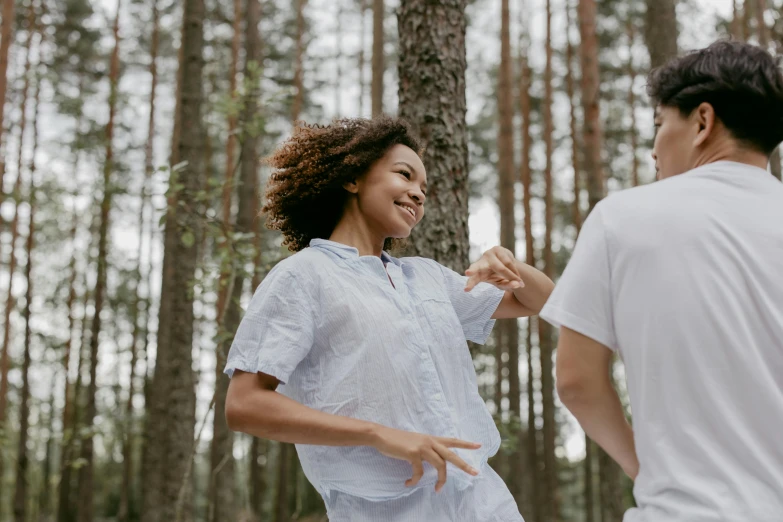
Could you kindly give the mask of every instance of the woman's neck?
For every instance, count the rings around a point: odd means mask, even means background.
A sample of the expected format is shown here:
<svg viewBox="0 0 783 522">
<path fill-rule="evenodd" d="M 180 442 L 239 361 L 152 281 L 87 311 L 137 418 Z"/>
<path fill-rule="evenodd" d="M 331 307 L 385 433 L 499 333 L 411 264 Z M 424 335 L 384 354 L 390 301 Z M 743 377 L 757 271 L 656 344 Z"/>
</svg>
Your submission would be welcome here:
<svg viewBox="0 0 783 522">
<path fill-rule="evenodd" d="M 380 257 L 382 252 L 385 239 L 379 237 L 371 231 L 367 223 L 363 220 L 352 219 L 350 215 L 345 215 L 338 223 L 329 238 L 329 240 L 356 248 L 361 256 L 371 255 Z"/>
</svg>

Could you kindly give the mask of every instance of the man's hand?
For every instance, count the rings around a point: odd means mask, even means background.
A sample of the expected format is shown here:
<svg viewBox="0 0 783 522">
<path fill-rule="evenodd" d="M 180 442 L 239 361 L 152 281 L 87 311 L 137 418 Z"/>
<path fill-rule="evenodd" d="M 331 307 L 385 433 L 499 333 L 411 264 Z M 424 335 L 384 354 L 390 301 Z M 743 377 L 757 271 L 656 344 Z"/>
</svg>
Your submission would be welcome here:
<svg viewBox="0 0 783 522">
<path fill-rule="evenodd" d="M 465 275 L 469 277 L 465 289 L 469 293 L 478 283 L 485 282 L 491 284 L 502 290 L 516 290 L 525 286 L 518 269 L 516 259 L 512 252 L 505 248 L 497 246 L 485 252 L 480 259 L 475 262 L 466 270 Z"/>
<path fill-rule="evenodd" d="M 450 462 L 463 471 L 473 476 L 478 475 L 478 471 L 470 466 L 462 459 L 448 448 L 478 449 L 482 445 L 457 439 L 432 436 L 385 427 L 378 427 L 376 443 L 372 445 L 385 456 L 407 461 L 412 465 L 413 475 L 404 485 L 411 487 L 417 484 L 423 475 L 423 463 L 428 461 L 438 472 L 438 480 L 435 487 L 435 492 L 440 491 L 447 481 L 447 469 L 446 462 Z"/>
</svg>

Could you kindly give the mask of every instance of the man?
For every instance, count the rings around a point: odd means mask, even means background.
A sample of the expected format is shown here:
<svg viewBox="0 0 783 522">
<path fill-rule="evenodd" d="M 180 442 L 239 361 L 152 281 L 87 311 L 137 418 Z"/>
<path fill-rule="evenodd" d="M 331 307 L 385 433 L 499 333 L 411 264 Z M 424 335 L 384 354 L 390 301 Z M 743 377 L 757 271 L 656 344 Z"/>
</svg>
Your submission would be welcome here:
<svg viewBox="0 0 783 522">
<path fill-rule="evenodd" d="M 648 90 L 657 107 L 655 118 L 657 132 L 653 151 L 659 182 L 609 196 L 594 208 L 584 226 L 571 260 L 540 316 L 561 329 L 557 360 L 557 386 L 562 402 L 575 415 L 588 435 L 609 453 L 635 482 L 634 492 L 638 507 L 627 512 L 624 522 L 769 522 L 783 520 L 783 185 L 766 171 L 770 154 L 783 139 L 783 75 L 771 56 L 760 48 L 738 42 L 719 42 L 668 63 L 650 75 Z M 609 377 L 613 351 L 623 358 L 633 416 L 632 430 Z"/>
</svg>

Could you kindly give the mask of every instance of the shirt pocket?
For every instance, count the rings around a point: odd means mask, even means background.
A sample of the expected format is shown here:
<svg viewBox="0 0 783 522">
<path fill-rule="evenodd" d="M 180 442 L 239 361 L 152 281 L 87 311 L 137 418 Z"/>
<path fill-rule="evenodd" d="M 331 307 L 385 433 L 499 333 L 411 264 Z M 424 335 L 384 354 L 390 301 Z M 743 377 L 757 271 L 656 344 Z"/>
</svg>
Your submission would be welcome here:
<svg viewBox="0 0 783 522">
<path fill-rule="evenodd" d="M 451 345 L 455 342 L 463 343 L 465 341 L 462 327 L 451 302 L 444 293 L 427 289 L 429 290 L 418 292 L 415 308 L 418 322 L 430 342 Z"/>
</svg>

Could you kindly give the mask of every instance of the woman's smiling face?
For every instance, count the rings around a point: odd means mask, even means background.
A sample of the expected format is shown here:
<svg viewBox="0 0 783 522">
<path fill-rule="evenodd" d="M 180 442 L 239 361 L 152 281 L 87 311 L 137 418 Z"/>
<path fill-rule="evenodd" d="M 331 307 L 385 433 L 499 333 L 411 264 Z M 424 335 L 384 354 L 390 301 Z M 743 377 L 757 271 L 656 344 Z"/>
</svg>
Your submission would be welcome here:
<svg viewBox="0 0 783 522">
<path fill-rule="evenodd" d="M 426 171 L 420 158 L 411 148 L 399 144 L 394 146 L 380 159 L 371 166 L 368 172 L 354 183 L 349 184 L 346 189 L 355 195 L 359 210 L 365 221 L 378 236 L 389 238 L 404 238 L 409 236 L 412 230 L 423 217 L 427 186 Z"/>
</svg>

